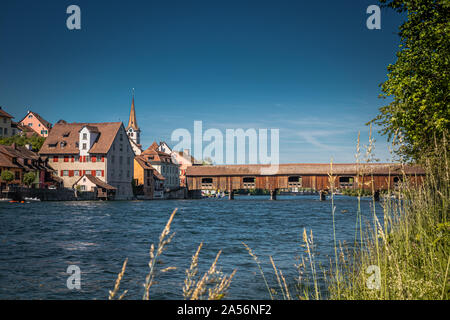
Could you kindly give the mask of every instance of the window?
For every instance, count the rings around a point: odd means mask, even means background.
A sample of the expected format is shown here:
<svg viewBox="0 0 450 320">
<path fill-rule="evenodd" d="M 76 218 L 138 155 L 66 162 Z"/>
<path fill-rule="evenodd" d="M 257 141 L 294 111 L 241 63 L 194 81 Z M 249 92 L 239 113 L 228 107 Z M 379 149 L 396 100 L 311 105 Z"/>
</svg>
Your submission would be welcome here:
<svg viewBox="0 0 450 320">
<path fill-rule="evenodd" d="M 302 177 L 300 176 L 292 176 L 288 177 L 288 186 L 291 187 L 301 187 L 302 185 Z"/>
<path fill-rule="evenodd" d="M 96 176 L 98 177 L 102 176 L 102 171 L 100 170 L 96 170 Z"/>
<path fill-rule="evenodd" d="M 32 118 L 33 116 L 31 114 L 27 117 L 29 118 Z"/>
<path fill-rule="evenodd" d="M 15 171 L 15 180 L 20 180 L 20 171 Z"/>
<path fill-rule="evenodd" d="M 82 148 L 84 150 L 88 149 L 87 148 L 87 144 L 85 143 L 83 143 Z"/>
<path fill-rule="evenodd" d="M 8 133 L 8 132 L 7 128 L 4 128 L 4 135 L 7 135 Z"/>
<path fill-rule="evenodd" d="M 119 158 L 119 163 L 122 164 L 123 162 L 123 158 L 121 155 Z"/>
<path fill-rule="evenodd" d="M 87 140 L 87 133 L 83 133 L 83 138 L 81 139 L 86 140 Z"/>
<path fill-rule="evenodd" d="M 3 123 L 7 124 L 5 123 L 7 123 L 7 118 L 3 118 Z"/>
<path fill-rule="evenodd" d="M 78 170 L 74 170 L 74 176 L 80 176 L 80 171 Z"/>
<path fill-rule="evenodd" d="M 28 123 L 28 126 L 32 127 L 32 123 Z"/>
<path fill-rule="evenodd" d="M 64 156 L 64 162 L 69 162 L 69 156 Z"/>
<path fill-rule="evenodd" d="M 201 183 L 202 184 L 202 188 L 208 189 L 212 188 L 213 179 L 211 178 L 202 178 Z"/>
<path fill-rule="evenodd" d="M 63 176 L 69 176 L 69 171 L 67 170 L 63 170 Z"/>
<path fill-rule="evenodd" d="M 53 162 L 58 162 L 59 157 L 57 156 L 53 156 Z"/>
<path fill-rule="evenodd" d="M 253 177 L 244 177 L 243 180 L 243 187 L 246 188 L 255 188 L 255 178 Z"/>
<path fill-rule="evenodd" d="M 113 154 L 111 157 L 111 163 L 114 163 L 115 156 Z"/>
<path fill-rule="evenodd" d="M 348 187 L 352 187 L 354 183 L 354 178 L 352 177 L 339 177 L 339 183 L 340 187 L 344 187 L 342 188 Z"/>
<path fill-rule="evenodd" d="M 81 185 L 80 188 L 81 191 L 86 191 L 86 186 L 85 185 Z M 84 178 L 84 180 L 85 180 L 85 179 Z"/>
</svg>

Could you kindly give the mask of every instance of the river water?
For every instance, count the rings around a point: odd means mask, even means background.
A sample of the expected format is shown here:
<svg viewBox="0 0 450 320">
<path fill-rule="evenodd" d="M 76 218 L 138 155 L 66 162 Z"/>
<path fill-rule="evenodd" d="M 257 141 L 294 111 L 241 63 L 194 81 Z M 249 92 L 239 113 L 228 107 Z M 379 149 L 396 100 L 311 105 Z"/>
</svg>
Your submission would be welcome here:
<svg viewBox="0 0 450 320">
<path fill-rule="evenodd" d="M 247 243 L 259 258 L 270 285 L 276 289 L 277 283 L 268 258 L 272 256 L 278 268 L 282 270 L 292 294 L 294 295 L 298 276 L 296 265 L 299 259 L 304 253 L 302 234 L 304 228 L 313 230 L 317 265 L 320 272 L 319 264 L 325 267 L 334 256 L 333 224 L 330 200 L 320 202 L 317 196 L 280 196 L 277 201 L 270 201 L 266 196 L 237 196 L 234 201 L 223 199 L 150 201 L 82 202 L 40 202 L 20 204 L 0 203 L 0 299 L 107 299 L 124 260 L 128 257 L 128 264 L 121 286 L 121 290 L 129 289 L 126 299 L 142 299 L 143 285 L 148 269 L 150 243 L 156 243 L 173 209 L 179 208 L 171 227 L 176 234 L 164 253 L 158 268 L 176 267 L 176 270 L 158 274 L 155 285 L 150 290 L 150 299 L 183 299 L 182 290 L 185 273 L 200 242 L 204 243 L 199 258 L 199 273 L 207 271 L 218 251 L 223 250 L 218 265 L 224 273 L 237 272 L 230 286 L 228 299 L 270 299 L 269 295 L 257 265 L 241 243 Z M 335 196 L 335 219 L 337 240 L 354 243 L 358 202 L 355 197 Z M 66 282 L 70 274 L 66 273 L 68 265 L 77 265 L 81 271 L 81 290 L 68 290 Z M 362 198 L 361 203 L 363 220 L 371 220 L 373 213 L 373 201 L 369 198 Z M 382 213 L 380 205 L 376 204 L 377 215 Z"/>
</svg>

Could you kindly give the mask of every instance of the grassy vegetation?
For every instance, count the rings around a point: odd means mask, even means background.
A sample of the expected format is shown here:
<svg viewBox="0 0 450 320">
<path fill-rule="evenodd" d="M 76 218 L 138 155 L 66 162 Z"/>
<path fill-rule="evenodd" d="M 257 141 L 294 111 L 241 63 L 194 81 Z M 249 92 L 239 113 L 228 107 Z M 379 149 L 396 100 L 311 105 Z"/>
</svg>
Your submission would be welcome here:
<svg viewBox="0 0 450 320">
<path fill-rule="evenodd" d="M 383 225 L 378 219 L 374 211 L 371 225 L 360 236 L 353 249 L 339 247 L 338 260 L 329 273 L 329 294 L 331 299 L 449 299 L 450 225 L 448 218 L 450 193 L 449 192 L 449 171 L 446 153 L 433 159 L 439 159 L 439 163 L 430 159 L 424 165 L 427 171 L 427 177 L 421 186 L 413 185 L 407 181 L 400 186 L 404 199 L 400 201 L 386 198 L 383 203 Z M 373 283 L 378 272 L 380 283 Z M 361 231 L 362 225 L 357 226 Z"/>
</svg>

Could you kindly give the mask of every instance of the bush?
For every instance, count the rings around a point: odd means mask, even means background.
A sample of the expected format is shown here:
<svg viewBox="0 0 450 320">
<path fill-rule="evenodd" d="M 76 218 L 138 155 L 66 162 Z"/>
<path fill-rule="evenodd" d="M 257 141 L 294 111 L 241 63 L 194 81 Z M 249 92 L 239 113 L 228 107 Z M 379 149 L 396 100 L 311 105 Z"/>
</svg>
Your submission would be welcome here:
<svg viewBox="0 0 450 320">
<path fill-rule="evenodd" d="M 2 181 L 6 182 L 7 184 L 14 180 L 14 175 L 11 171 L 7 170 L 3 170 L 5 171 L 2 171 L 1 176 Z"/>
</svg>

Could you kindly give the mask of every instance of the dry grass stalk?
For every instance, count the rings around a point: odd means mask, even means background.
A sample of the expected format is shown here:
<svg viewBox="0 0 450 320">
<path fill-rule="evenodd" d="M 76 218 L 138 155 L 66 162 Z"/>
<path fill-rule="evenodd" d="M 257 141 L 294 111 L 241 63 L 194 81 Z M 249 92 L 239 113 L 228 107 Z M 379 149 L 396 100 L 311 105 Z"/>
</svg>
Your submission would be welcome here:
<svg viewBox="0 0 450 320">
<path fill-rule="evenodd" d="M 113 291 L 110 290 L 108 299 L 111 300 L 113 300 L 119 289 L 121 281 L 125 272 L 128 259 L 129 258 L 126 258 L 123 264 L 121 272 L 119 273 L 117 278 L 115 284 Z M 128 291 L 129 290 L 125 290 L 119 298 L 120 301 L 125 295 Z"/>
<path fill-rule="evenodd" d="M 202 243 L 200 243 L 197 250 L 195 254 L 193 255 L 192 260 L 190 267 L 186 271 L 186 277 L 184 281 L 183 291 L 183 295 L 185 299 L 187 299 L 192 295 L 194 288 L 193 287 L 196 281 L 195 278 L 198 272 L 198 257 L 201 249 L 203 245 L 203 241 Z"/>
<path fill-rule="evenodd" d="M 198 257 L 203 244 L 201 243 L 193 257 L 190 268 L 186 270 L 186 276 L 183 289 L 183 295 L 185 299 L 196 300 L 202 299 L 207 291 L 208 290 L 208 300 L 215 300 L 222 299 L 226 294 L 233 278 L 236 272 L 236 268 L 229 276 L 223 274 L 217 270 L 217 263 L 222 251 L 219 251 L 215 259 L 207 272 L 203 275 L 201 279 L 196 281 L 195 278 L 198 272 Z M 216 283 L 214 287 L 208 289 L 208 285 L 214 283 Z"/>
<path fill-rule="evenodd" d="M 257 256 L 253 252 L 249 246 L 243 242 L 242 243 L 248 252 L 251 257 L 253 258 L 257 265 L 259 269 L 264 281 L 269 294 L 271 299 L 273 300 L 274 299 L 271 288 L 270 288 L 266 279 L 263 271 L 259 260 Z"/>
<path fill-rule="evenodd" d="M 284 299 L 286 300 L 287 298 L 287 296 L 284 289 L 280 279 L 278 271 L 274 262 L 271 256 L 269 256 L 269 258 L 274 269 L 277 280 L 278 283 Z"/>
<path fill-rule="evenodd" d="M 150 255 L 149 268 L 150 269 L 145 281 L 144 288 L 145 288 L 143 298 L 143 300 L 149 300 L 149 292 L 150 288 L 153 284 L 156 271 L 156 264 L 159 258 L 164 251 L 166 247 L 171 241 L 175 233 L 170 234 L 170 228 L 177 209 L 175 209 L 170 216 L 168 221 L 159 238 L 158 246 L 155 254 L 155 247 L 152 243 L 149 254 Z"/>
</svg>

